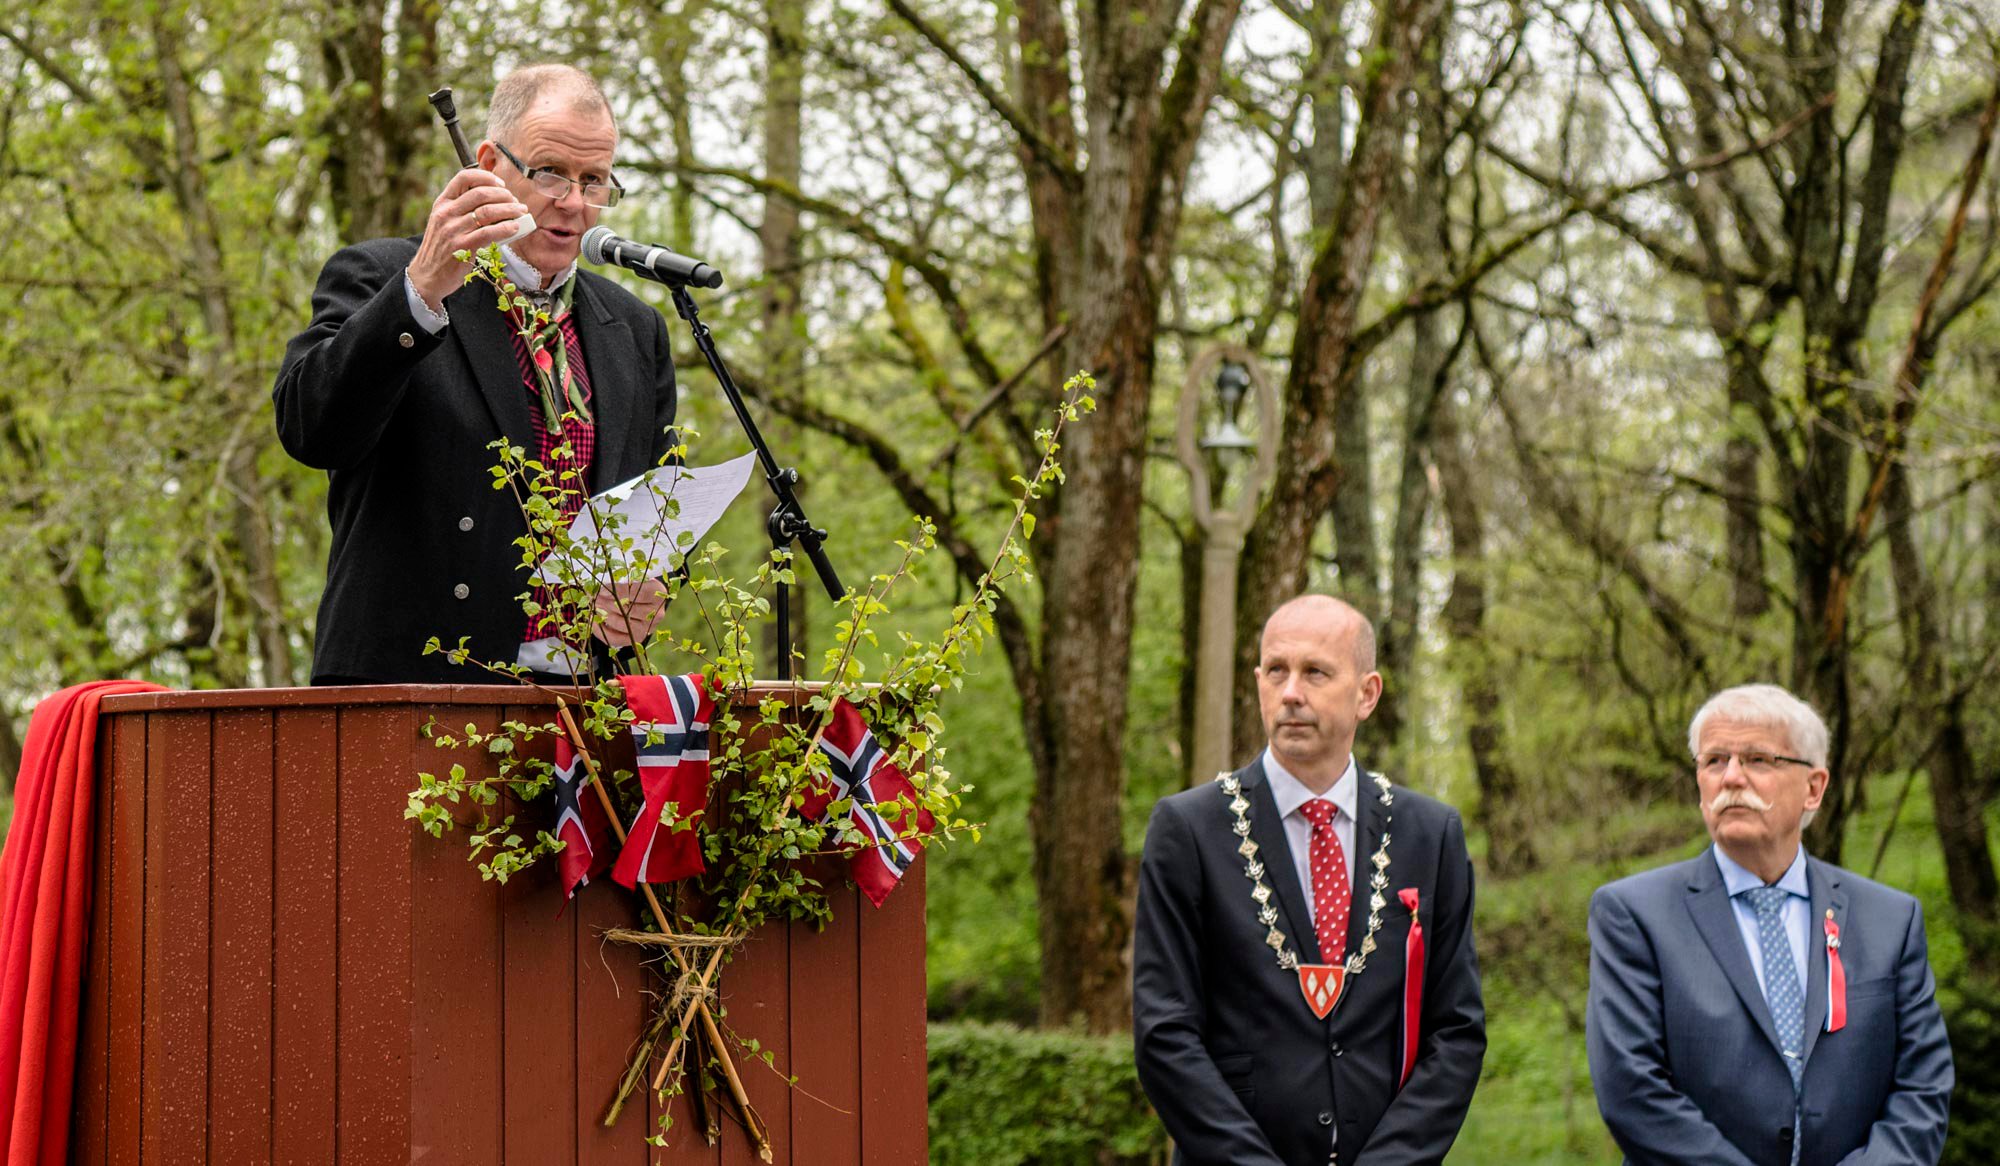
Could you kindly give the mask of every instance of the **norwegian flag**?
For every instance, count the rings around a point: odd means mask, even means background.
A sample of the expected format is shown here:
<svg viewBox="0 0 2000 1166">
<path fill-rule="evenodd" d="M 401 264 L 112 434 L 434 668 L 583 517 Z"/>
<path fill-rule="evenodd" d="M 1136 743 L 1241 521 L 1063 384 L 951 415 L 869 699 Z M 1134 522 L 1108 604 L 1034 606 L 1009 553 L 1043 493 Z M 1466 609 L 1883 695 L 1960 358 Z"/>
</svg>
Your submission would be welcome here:
<svg viewBox="0 0 2000 1166">
<path fill-rule="evenodd" d="M 710 774 L 707 732 L 714 708 L 701 673 L 673 677 L 619 676 L 634 719 L 631 727 L 645 804 L 632 825 L 613 871 L 613 880 L 630 889 L 640 883 L 671 882 L 705 870 L 697 831 L 691 827 L 661 828 L 662 812 L 671 803 L 680 822 L 698 818 L 705 811 Z"/>
<path fill-rule="evenodd" d="M 911 813 L 907 807 L 914 805 L 914 790 L 907 776 L 890 763 L 856 708 L 841 697 L 835 703 L 818 747 L 830 758 L 831 781 L 811 788 L 800 811 L 808 822 L 822 818 L 831 802 L 852 798 L 851 821 L 870 842 L 857 846 L 849 862 L 854 881 L 879 909 L 922 848 L 921 836 L 935 830 L 934 817 L 925 809 Z M 901 801 L 907 809 L 892 821 L 883 814 L 881 806 Z"/>
<path fill-rule="evenodd" d="M 573 898 L 576 888 L 611 866 L 614 857 L 608 842 L 611 835 L 610 824 L 602 801 L 595 792 L 582 793 L 586 771 L 569 740 L 558 737 L 555 746 L 555 791 L 557 814 L 553 834 L 566 845 L 558 855 L 558 869 L 566 898 Z"/>
</svg>

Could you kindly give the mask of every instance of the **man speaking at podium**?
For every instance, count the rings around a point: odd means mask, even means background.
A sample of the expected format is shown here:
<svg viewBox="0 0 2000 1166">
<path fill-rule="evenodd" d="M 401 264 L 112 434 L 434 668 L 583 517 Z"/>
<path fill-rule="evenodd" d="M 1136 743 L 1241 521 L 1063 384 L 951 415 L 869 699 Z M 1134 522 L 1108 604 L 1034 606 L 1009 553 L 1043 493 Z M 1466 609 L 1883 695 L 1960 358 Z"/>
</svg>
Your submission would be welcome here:
<svg viewBox="0 0 2000 1166">
<path fill-rule="evenodd" d="M 526 529 L 512 492 L 493 489 L 494 441 L 503 436 L 551 469 L 575 468 L 593 493 L 647 471 L 667 450 L 677 397 L 665 322 L 659 313 L 613 282 L 576 269 L 582 236 L 623 193 L 611 170 L 618 136 L 609 105 L 591 77 L 567 65 L 543 64 L 518 69 L 496 85 L 476 166 L 454 173 L 435 201 L 421 237 L 365 241 L 342 249 L 327 262 L 315 287 L 311 323 L 290 342 L 273 392 L 283 447 L 302 463 L 329 471 L 328 511 L 332 532 L 327 581 L 318 611 L 314 684 L 480 682 L 485 674 L 421 649 L 433 635 L 449 649 L 464 639 L 473 661 L 522 662 L 557 679 L 569 675 L 557 646 L 531 626 L 518 597 L 530 585 L 514 542 Z M 556 318 L 543 342 L 570 377 L 566 392 L 546 395 L 528 351 L 490 287 L 453 254 L 502 243 L 508 277 Z M 642 635 L 658 601 L 634 604 L 632 631 Z M 559 462 L 552 454 L 566 442 L 573 455 Z"/>
</svg>

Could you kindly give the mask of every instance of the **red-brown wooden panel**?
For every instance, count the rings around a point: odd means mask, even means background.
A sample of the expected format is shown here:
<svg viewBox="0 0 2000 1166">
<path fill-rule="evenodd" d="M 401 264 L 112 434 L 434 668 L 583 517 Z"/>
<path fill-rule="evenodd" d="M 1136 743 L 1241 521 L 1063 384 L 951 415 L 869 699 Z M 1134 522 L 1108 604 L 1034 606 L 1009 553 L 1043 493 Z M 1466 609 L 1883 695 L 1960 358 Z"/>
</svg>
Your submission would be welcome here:
<svg viewBox="0 0 2000 1166">
<path fill-rule="evenodd" d="M 112 755 L 115 775 L 108 804 L 113 848 L 110 864 L 110 883 L 103 893 L 110 902 L 106 1041 L 107 1153 L 108 1166 L 135 1166 L 140 1160 L 143 1089 L 144 986 L 147 747 L 151 716 L 132 716 L 120 726 L 114 738 Z"/>
<path fill-rule="evenodd" d="M 861 1163 L 859 999 L 855 992 L 823 993 L 824 985 L 854 986 L 859 969 L 860 911 L 872 909 L 858 891 L 846 884 L 844 863 L 826 862 L 821 877 L 827 886 L 834 917 L 824 931 L 816 933 L 804 925 L 794 926 L 790 994 L 794 1006 L 791 1017 L 791 1072 L 798 1082 L 790 1105 L 793 1145 L 823 1148 L 826 1161 Z"/>
<path fill-rule="evenodd" d="M 116 771 L 118 718 L 102 721 L 94 777 L 92 889 L 88 947 L 80 1005 L 77 1082 L 71 1126 L 70 1160 L 78 1166 L 103 1166 L 107 1151 L 106 1122 L 108 1113 L 107 1076 L 109 1001 L 112 825 L 115 820 L 113 777 Z M 125 732 L 144 731 L 137 719 L 125 721 Z"/>
<path fill-rule="evenodd" d="M 329 1166 L 334 1160 L 337 1070 L 337 972 L 335 942 L 337 902 L 338 745 L 337 712 L 329 708 L 279 709 L 275 715 L 275 828 L 272 1131 L 273 1160 L 291 1166 Z"/>
<path fill-rule="evenodd" d="M 502 1003 L 505 1030 L 503 1088 L 505 1162 L 544 1163 L 570 1159 L 577 1141 L 577 1119 L 570 1082 L 575 1078 L 577 1053 L 576 1014 L 570 990 L 575 981 L 575 917 L 570 911 L 556 918 L 563 901 L 552 857 L 514 878 L 499 892 L 503 936 Z M 539 814 L 540 806 L 526 808 L 525 815 Z M 523 822 L 525 837 L 536 823 Z"/>
<path fill-rule="evenodd" d="M 410 761 L 416 741 L 416 722 L 410 708 L 390 706 L 343 709 L 339 715 L 339 763 L 337 987 L 338 1161 L 356 1166 L 402 1160 L 409 1152 L 410 1014 L 411 826 L 401 815 L 415 781 Z"/>
<path fill-rule="evenodd" d="M 476 865 L 467 861 L 466 833 L 460 828 L 439 839 L 417 838 L 409 851 L 413 883 L 410 944 L 414 996 L 410 1018 L 412 1051 L 409 1161 L 427 1166 L 487 1166 L 502 1161 L 502 1028 L 500 960 L 501 938 L 496 885 L 481 879 Z M 427 742 L 418 744 L 414 768 L 444 776 L 456 762 L 474 777 L 491 775 L 493 767 L 485 757 L 468 748 L 440 749 Z M 442 708 L 417 710 L 418 727 L 432 715 L 451 733 L 461 733 L 468 722 L 488 732 L 498 724 L 497 710 Z M 472 811 L 461 805 L 460 819 L 473 820 Z"/>
<path fill-rule="evenodd" d="M 927 1077 L 925 1030 L 924 858 L 919 858 L 881 908 L 860 904 L 861 968 L 859 991 L 861 1041 L 859 1050 L 864 1142 L 868 1166 L 920 1166 L 928 1160 Z"/>
<path fill-rule="evenodd" d="M 732 1054 L 752 1104 L 767 1127 L 776 1163 L 795 1162 L 791 1132 L 791 1093 L 783 1078 L 790 1066 L 790 1002 L 791 928 L 780 922 L 760 928 L 735 954 L 723 973 L 721 993 Z M 727 1119 L 728 1135 L 722 1140 L 722 1162 L 727 1166 L 749 1166 L 759 1160 L 750 1140 Z M 776 1070 L 744 1045 L 752 1042 L 771 1054 Z M 834 1160 L 821 1154 L 813 1141 L 800 1144 L 814 1147 L 810 1161 L 820 1164 Z M 731 1107 L 724 1085 L 725 1112 Z"/>
<path fill-rule="evenodd" d="M 605 1128 L 601 1122 L 625 1068 L 628 1052 L 647 1020 L 646 974 L 631 948 L 604 942 L 601 933 L 610 928 L 637 928 L 639 920 L 631 894 L 611 881 L 608 872 L 580 890 L 568 909 L 577 919 L 572 939 L 575 974 L 576 1075 L 573 1088 L 577 1140 L 574 1162 L 608 1166 L 642 1166 L 649 1161 L 645 1138 L 651 1133 L 650 1114 L 645 1088 L 629 1100 L 616 1126 Z"/>
<path fill-rule="evenodd" d="M 548 857 L 511 879 L 498 893 L 502 935 L 502 1000 L 505 1059 L 503 1070 L 504 1156 L 508 1163 L 547 1163 L 572 1157 L 577 1137 L 575 1109 L 568 1086 L 576 1071 L 576 1017 L 571 990 L 576 978 L 575 915 L 564 908 L 555 857 Z M 516 818 L 516 831 L 525 839 L 551 826 L 552 795 L 529 804 L 504 799 Z M 513 706 L 503 710 L 504 718 L 523 721 L 545 717 L 546 711 Z M 553 740 L 538 737 L 528 755 L 552 757 Z"/>
<path fill-rule="evenodd" d="M 271 1160 L 274 865 L 273 713 L 255 710 L 229 710 L 215 714 L 213 852 L 215 860 L 211 962 L 210 1156 L 217 1163 L 265 1162 Z"/>
<path fill-rule="evenodd" d="M 79 1162 L 270 1161 L 396 1166 L 403 1163 L 714 1164 L 754 1160 L 740 1128 L 727 1120 L 722 1147 L 706 1146 L 680 1098 L 668 1149 L 647 1153 L 653 1101 L 635 1097 L 616 1129 L 599 1123 L 656 988 L 631 949 L 604 945 L 603 928 L 638 921 L 634 897 L 602 878 L 560 917 L 554 862 L 503 889 L 480 879 L 461 831 L 435 842 L 401 817 L 417 768 L 492 773 L 487 755 L 434 749 L 418 731 L 432 711 L 451 728 L 498 723 L 502 705 L 456 689 L 350 690 L 351 702 L 298 692 L 147 695 L 108 710 L 98 899 L 79 1073 L 78 1126 L 100 1129 L 103 1141 L 78 1140 Z M 755 1057 L 736 1049 L 749 1094 L 773 1133 L 779 1163 L 912 1165 L 925 1157 L 921 869 L 877 912 L 835 874 L 835 922 L 825 935 L 776 925 L 753 939 L 727 970 L 721 988 L 735 1036 L 756 1040 L 801 1080 L 796 1093 Z M 545 826 L 546 804 L 515 808 L 522 833 Z"/>
<path fill-rule="evenodd" d="M 158 940 L 148 946 L 145 999 L 148 1070 L 145 1082 L 145 1163 L 149 1166 L 201 1166 L 208 1161 L 206 1103 L 208 1062 L 211 757 L 210 714 L 203 710 L 160 714 L 149 737 L 148 762 L 152 773 L 171 775 L 149 783 L 148 866 L 159 878 L 148 877 L 146 900 L 147 931 Z"/>
</svg>

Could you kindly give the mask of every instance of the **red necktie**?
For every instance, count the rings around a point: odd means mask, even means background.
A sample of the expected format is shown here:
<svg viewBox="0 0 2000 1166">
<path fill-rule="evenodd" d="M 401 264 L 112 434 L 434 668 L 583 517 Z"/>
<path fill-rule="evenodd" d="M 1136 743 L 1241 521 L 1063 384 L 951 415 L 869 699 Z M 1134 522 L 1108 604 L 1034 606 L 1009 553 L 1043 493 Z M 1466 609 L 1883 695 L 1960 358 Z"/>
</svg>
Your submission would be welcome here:
<svg viewBox="0 0 2000 1166">
<path fill-rule="evenodd" d="M 1344 852 L 1333 826 L 1335 807 L 1330 801 L 1315 799 L 1302 804 L 1300 811 L 1312 824 L 1309 852 L 1315 927 L 1322 963 L 1337 964 L 1343 961 L 1351 894 L 1349 872 Z"/>
</svg>

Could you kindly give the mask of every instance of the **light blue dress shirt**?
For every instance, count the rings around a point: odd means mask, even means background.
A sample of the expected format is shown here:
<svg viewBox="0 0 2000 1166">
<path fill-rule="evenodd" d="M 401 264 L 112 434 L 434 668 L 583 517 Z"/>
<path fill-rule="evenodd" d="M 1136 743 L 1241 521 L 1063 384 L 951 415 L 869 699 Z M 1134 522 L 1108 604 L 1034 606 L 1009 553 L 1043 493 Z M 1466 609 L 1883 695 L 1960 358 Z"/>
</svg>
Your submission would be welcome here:
<svg viewBox="0 0 2000 1166">
<path fill-rule="evenodd" d="M 1799 986 L 1803 989 L 1808 983 L 1807 961 L 1810 915 L 1810 900 L 1804 851 L 1801 846 L 1786 872 L 1773 884 L 1791 893 L 1782 909 L 1782 921 L 1793 953 Z M 1741 936 L 1762 992 L 1765 986 L 1762 946 L 1758 938 L 1756 910 L 1741 892 L 1766 885 L 1759 877 L 1731 859 L 1720 847 L 1713 847 L 1712 851 L 1729 895 Z"/>
</svg>

